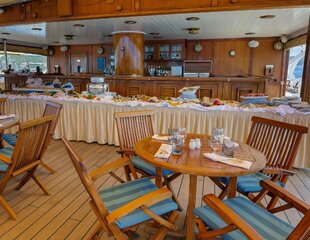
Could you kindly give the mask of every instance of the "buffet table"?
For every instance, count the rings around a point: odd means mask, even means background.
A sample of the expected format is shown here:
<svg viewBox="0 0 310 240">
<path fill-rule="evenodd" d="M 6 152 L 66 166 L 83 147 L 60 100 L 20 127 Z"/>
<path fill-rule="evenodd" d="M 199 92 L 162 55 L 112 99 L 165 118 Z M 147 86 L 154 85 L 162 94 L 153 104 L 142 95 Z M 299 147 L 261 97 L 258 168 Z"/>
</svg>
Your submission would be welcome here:
<svg viewBox="0 0 310 240">
<path fill-rule="evenodd" d="M 154 129 L 156 134 L 167 133 L 168 127 L 185 127 L 189 133 L 206 134 L 211 134 L 213 127 L 221 127 L 225 129 L 225 134 L 238 141 L 245 141 L 249 132 L 251 124 L 251 117 L 254 115 L 302 125 L 310 127 L 310 115 L 293 113 L 268 111 L 261 109 L 244 110 L 236 108 L 227 108 L 221 107 L 212 109 L 198 107 L 194 105 L 174 107 L 160 104 L 120 103 L 89 101 L 83 101 L 65 100 L 53 99 L 63 104 L 63 109 L 56 129 L 54 138 L 58 139 L 64 136 L 70 140 L 93 142 L 97 142 L 101 144 L 110 144 L 119 145 L 117 131 L 114 120 L 114 112 L 145 110 L 155 110 Z M 6 105 L 7 113 L 13 113 L 20 117 L 21 122 L 33 119 L 42 116 L 43 111 L 46 99 L 13 98 L 9 96 Z M 294 167 L 305 168 L 310 168 L 310 132 L 302 140 Z M 13 127 L 12 132 L 18 130 Z"/>
</svg>

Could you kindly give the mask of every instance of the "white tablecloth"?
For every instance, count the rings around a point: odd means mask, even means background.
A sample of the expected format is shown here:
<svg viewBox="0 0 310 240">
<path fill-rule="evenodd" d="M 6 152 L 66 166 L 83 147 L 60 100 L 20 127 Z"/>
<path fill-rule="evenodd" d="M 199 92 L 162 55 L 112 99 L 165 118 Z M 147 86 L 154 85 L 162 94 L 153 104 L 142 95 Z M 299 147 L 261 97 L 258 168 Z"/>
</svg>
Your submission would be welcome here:
<svg viewBox="0 0 310 240">
<path fill-rule="evenodd" d="M 226 135 L 238 141 L 245 141 L 250 129 L 251 121 L 251 116 L 255 115 L 306 126 L 310 127 L 310 115 L 292 114 L 281 115 L 276 113 L 266 112 L 217 111 L 211 111 L 203 112 L 192 109 L 184 109 L 161 107 L 152 106 L 142 107 L 132 107 L 118 106 L 106 103 L 84 102 L 79 102 L 57 101 L 63 104 L 63 109 L 56 129 L 54 138 L 58 139 L 64 136 L 70 140 L 84 141 L 89 142 L 97 142 L 101 144 L 110 144 L 119 145 L 116 126 L 114 120 L 114 112 L 133 111 L 147 109 L 155 110 L 154 129 L 156 134 L 167 133 L 168 127 L 185 127 L 189 133 L 211 134 L 213 127 L 223 127 Z M 45 100 L 17 99 L 8 99 L 6 106 L 7 113 L 13 113 L 20 117 L 21 121 L 27 121 L 42 116 L 45 105 Z M 302 140 L 294 166 L 301 168 L 310 168 L 310 132 Z M 17 129 L 11 129 L 12 133 Z"/>
</svg>

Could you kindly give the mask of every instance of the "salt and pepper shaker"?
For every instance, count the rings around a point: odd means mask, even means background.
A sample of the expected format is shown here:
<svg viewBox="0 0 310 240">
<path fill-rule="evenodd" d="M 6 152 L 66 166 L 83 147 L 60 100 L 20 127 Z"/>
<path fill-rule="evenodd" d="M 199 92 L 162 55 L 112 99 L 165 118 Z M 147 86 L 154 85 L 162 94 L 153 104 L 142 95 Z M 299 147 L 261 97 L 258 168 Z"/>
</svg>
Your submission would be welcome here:
<svg viewBox="0 0 310 240">
<path fill-rule="evenodd" d="M 201 147 L 201 142 L 199 138 L 196 138 L 195 141 L 195 147 L 196 149 L 200 149 Z"/>
<path fill-rule="evenodd" d="M 193 150 L 194 148 L 195 150 L 196 146 L 195 139 L 191 139 L 189 143 L 189 149 Z"/>
</svg>

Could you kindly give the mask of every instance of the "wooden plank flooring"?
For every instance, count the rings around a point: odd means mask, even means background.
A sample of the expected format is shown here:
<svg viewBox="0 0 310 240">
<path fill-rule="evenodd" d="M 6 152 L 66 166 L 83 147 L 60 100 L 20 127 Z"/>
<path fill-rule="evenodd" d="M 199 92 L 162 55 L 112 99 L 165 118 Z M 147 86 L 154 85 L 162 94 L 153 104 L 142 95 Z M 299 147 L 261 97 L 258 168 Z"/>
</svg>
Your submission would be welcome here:
<svg viewBox="0 0 310 240">
<path fill-rule="evenodd" d="M 20 240 L 39 239 L 68 239 L 72 240 L 85 239 L 94 227 L 96 219 L 88 204 L 88 196 L 80 182 L 61 141 L 57 140 L 50 145 L 44 160 L 57 171 L 55 174 L 50 174 L 41 167 L 38 169 L 37 174 L 50 191 L 51 196 L 45 196 L 32 180 L 21 189 L 15 192 L 14 187 L 18 181 L 18 179 L 11 181 L 5 191 L 4 196 L 17 213 L 17 221 L 10 220 L 0 206 L 0 240 L 7 240 L 16 239 Z M 95 169 L 110 161 L 117 159 L 119 155 L 114 152 L 119 149 L 113 146 L 94 144 L 89 144 L 82 142 L 73 142 L 74 146 L 85 161 L 90 170 Z M 296 175 L 291 177 L 286 187 L 289 191 L 310 204 L 310 170 L 304 169 L 295 169 Z M 180 229 L 184 228 L 186 219 L 185 214 L 187 207 L 188 189 L 189 179 L 188 175 L 184 175 L 173 181 L 173 187 L 177 193 L 180 201 L 184 208 L 180 218 L 177 224 Z M 202 203 L 201 198 L 205 193 L 219 193 L 219 189 L 213 184 L 209 178 L 198 177 L 197 196 L 196 206 L 201 206 Z M 289 210 L 284 213 L 277 214 L 286 221 L 295 226 L 302 217 L 296 210 Z M 116 184 L 116 180 L 109 175 L 99 178 L 95 183 L 97 188 L 103 188 Z M 137 229 L 141 237 L 140 239 L 150 239 L 150 235 L 144 232 L 143 225 Z M 117 175 L 124 177 L 123 170 L 118 170 Z M 112 239 L 103 234 L 100 239 Z M 166 239 L 173 239 L 171 236 Z"/>
</svg>

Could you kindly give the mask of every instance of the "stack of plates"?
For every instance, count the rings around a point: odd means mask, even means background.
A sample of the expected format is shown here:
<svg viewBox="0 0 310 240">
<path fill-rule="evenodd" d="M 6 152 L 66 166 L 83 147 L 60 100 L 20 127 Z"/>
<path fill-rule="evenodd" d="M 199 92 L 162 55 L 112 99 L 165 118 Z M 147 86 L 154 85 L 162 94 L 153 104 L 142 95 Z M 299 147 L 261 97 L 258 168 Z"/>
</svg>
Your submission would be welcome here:
<svg viewBox="0 0 310 240">
<path fill-rule="evenodd" d="M 293 104 L 290 106 L 302 112 L 310 112 L 310 104 L 303 102 L 301 103 L 297 104 Z"/>
<path fill-rule="evenodd" d="M 290 105 L 290 106 L 294 104 L 298 104 L 302 103 L 301 100 L 301 98 L 296 96 L 285 96 L 287 97 L 277 98 L 272 98 L 271 100 L 271 104 L 275 106 L 284 105 Z"/>
<path fill-rule="evenodd" d="M 252 104 L 265 104 L 269 105 L 269 101 L 267 100 L 268 96 L 241 96 L 242 101 L 241 103 L 242 105 L 251 103 Z"/>
</svg>

